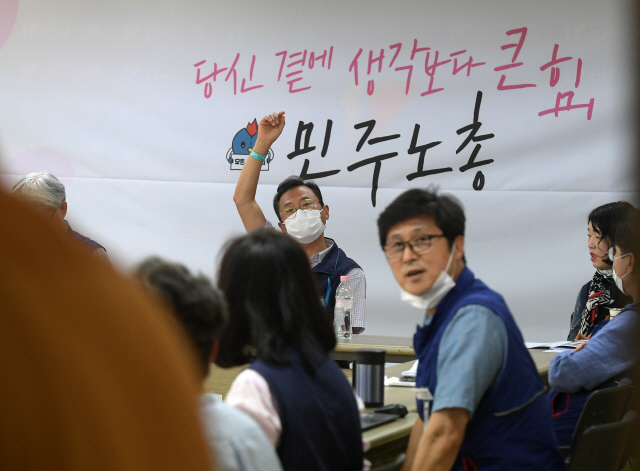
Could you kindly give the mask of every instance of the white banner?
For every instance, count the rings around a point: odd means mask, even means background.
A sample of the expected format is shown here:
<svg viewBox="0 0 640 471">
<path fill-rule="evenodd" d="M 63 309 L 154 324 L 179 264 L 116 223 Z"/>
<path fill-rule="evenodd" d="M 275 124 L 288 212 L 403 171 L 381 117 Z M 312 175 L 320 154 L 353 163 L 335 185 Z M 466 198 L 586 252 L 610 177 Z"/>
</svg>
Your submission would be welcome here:
<svg viewBox="0 0 640 471">
<path fill-rule="evenodd" d="M 268 218 L 275 221 L 271 200 L 277 183 L 292 173 L 316 179 L 332 212 L 326 233 L 365 269 L 368 287 L 366 333 L 410 336 L 422 314 L 400 303 L 398 289 L 379 246 L 375 221 L 380 211 L 404 189 L 435 184 L 461 198 L 467 210 L 467 260 L 474 273 L 504 295 L 528 341 L 564 339 L 577 292 L 593 273 L 586 246 L 587 214 L 598 205 L 621 199 L 637 202 L 631 166 L 635 132 L 630 123 L 633 59 L 631 1 L 493 2 L 371 2 L 125 1 L 0 0 L 0 135 L 4 165 L 2 179 L 8 186 L 30 171 L 48 171 L 58 176 L 68 188 L 69 220 L 75 229 L 105 245 L 114 262 L 127 267 L 154 253 L 214 276 L 217 255 L 228 236 L 244 231 L 232 200 L 235 182 L 255 136 L 255 121 L 270 112 L 286 110 L 287 125 L 262 172 L 258 200 Z"/>
</svg>

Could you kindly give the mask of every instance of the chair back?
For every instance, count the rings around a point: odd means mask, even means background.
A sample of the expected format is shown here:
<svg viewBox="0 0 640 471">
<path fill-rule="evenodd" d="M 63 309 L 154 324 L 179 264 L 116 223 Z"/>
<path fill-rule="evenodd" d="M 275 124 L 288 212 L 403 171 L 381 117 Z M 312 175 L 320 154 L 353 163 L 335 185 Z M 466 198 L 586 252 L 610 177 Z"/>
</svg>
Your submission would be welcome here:
<svg viewBox="0 0 640 471">
<path fill-rule="evenodd" d="M 630 432 L 637 418 L 636 411 L 628 411 L 622 420 L 607 424 L 595 425 L 588 428 L 575 440 L 575 446 L 573 446 L 566 471 L 618 471 L 626 447 Z"/>
<path fill-rule="evenodd" d="M 601 389 L 593 392 L 587 400 L 579 418 L 573 435 L 572 446 L 576 439 L 581 436 L 586 429 L 592 426 L 620 421 L 627 410 L 632 392 L 632 381 L 628 378 L 622 378 L 615 387 Z"/>
</svg>

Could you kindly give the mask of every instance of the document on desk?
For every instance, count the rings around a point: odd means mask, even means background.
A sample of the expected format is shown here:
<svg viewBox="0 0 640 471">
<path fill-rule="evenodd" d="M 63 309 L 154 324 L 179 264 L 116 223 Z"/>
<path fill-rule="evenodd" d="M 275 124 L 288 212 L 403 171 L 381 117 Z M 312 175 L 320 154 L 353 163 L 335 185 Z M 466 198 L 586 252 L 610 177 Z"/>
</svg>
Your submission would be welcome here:
<svg viewBox="0 0 640 471">
<path fill-rule="evenodd" d="M 417 359 L 409 370 L 403 371 L 401 377 L 393 377 L 387 378 L 385 375 L 385 386 L 415 387 L 415 380 L 417 372 L 418 361 Z"/>
<path fill-rule="evenodd" d="M 413 365 L 409 370 L 402 372 L 402 376 L 405 377 L 411 377 L 415 378 L 417 374 L 418 364 L 418 360 L 416 360 Z"/>
<path fill-rule="evenodd" d="M 413 388 L 416 384 L 415 381 L 404 377 L 398 378 L 400 377 L 388 377 L 390 378 L 385 377 L 385 386 L 409 387 Z"/>
<path fill-rule="evenodd" d="M 586 342 L 588 340 L 583 340 L 579 341 L 570 341 L 548 342 L 544 343 L 530 342 L 525 342 L 526 348 L 531 349 L 542 349 L 546 351 L 557 352 L 564 351 L 568 349 L 571 350 L 577 348 L 582 342 Z"/>
</svg>

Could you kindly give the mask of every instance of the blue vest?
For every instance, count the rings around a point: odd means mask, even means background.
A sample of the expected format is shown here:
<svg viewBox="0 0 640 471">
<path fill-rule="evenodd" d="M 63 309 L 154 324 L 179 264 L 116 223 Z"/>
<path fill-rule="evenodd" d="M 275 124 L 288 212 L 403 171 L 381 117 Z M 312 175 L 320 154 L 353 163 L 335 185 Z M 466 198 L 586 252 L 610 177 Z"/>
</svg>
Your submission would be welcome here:
<svg viewBox="0 0 640 471">
<path fill-rule="evenodd" d="M 318 288 L 320 293 L 324 300 L 325 309 L 329 316 L 329 318 L 333 323 L 335 302 L 335 295 L 337 287 L 340 283 L 340 276 L 346 276 L 350 270 L 361 267 L 355 261 L 346 256 L 345 252 L 340 249 L 333 240 L 333 244 L 327 253 L 319 264 L 312 268 L 315 275 Z"/>
<path fill-rule="evenodd" d="M 490 389 L 486 391 L 466 429 L 464 439 L 455 463 L 452 469 L 457 470 L 560 470 L 565 468 L 564 462 L 557 448 L 546 406 L 544 387 L 538 376 L 537 370 L 530 355 L 526 349 L 520 332 L 502 297 L 476 278 L 466 266 L 456 281 L 456 285 L 440 303 L 429 325 L 418 327 L 414 339 L 414 348 L 419 359 L 416 387 L 428 387 L 432 394 L 437 397 L 437 367 L 439 343 L 446 328 L 458 310 L 465 305 L 478 304 L 491 309 L 504 323 L 507 331 L 508 345 L 507 360 L 502 372 Z M 424 421 L 422 401 L 418 400 L 418 410 Z"/>
<path fill-rule="evenodd" d="M 258 360 L 250 366 L 266 379 L 277 407 L 282 426 L 282 431 L 277 449 L 284 470 L 336 471 L 345 470 L 361 470 L 363 465 L 363 455 L 359 414 L 352 389 L 344 374 L 330 357 L 326 356 L 322 360 L 314 377 L 308 376 L 296 357 L 291 365 L 281 366 L 270 365 Z"/>
</svg>

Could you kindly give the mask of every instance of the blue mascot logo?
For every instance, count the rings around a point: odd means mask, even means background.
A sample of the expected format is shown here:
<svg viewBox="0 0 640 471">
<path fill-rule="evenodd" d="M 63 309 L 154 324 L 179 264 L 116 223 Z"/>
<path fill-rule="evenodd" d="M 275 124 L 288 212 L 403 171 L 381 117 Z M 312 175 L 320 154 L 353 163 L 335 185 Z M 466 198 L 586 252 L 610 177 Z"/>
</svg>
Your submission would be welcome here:
<svg viewBox="0 0 640 471">
<path fill-rule="evenodd" d="M 250 123 L 244 128 L 237 132 L 232 141 L 232 147 L 227 151 L 226 158 L 230 166 L 230 170 L 241 170 L 245 162 L 254 146 L 258 136 L 258 125 L 255 118 L 252 123 Z M 263 162 L 262 171 L 268 171 L 270 162 L 275 158 L 273 152 L 270 148 L 266 157 Z"/>
</svg>

